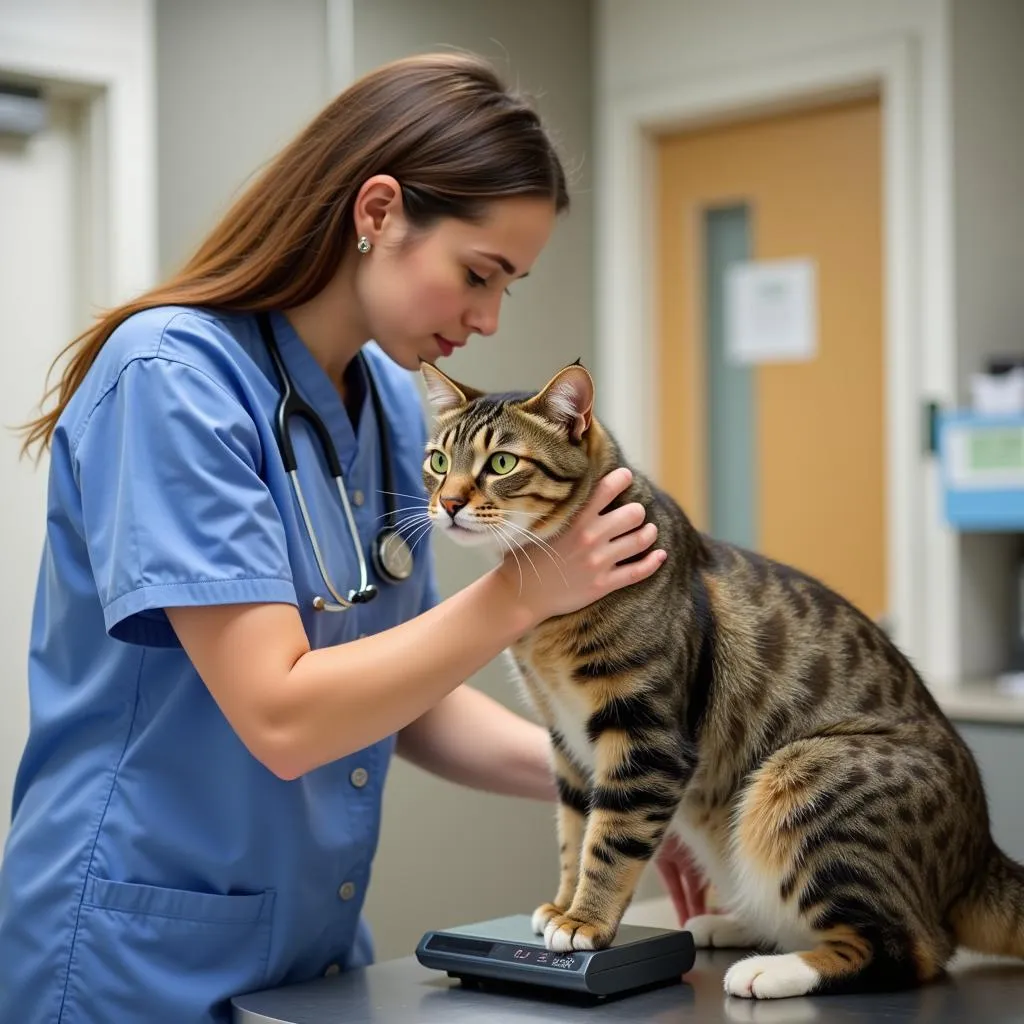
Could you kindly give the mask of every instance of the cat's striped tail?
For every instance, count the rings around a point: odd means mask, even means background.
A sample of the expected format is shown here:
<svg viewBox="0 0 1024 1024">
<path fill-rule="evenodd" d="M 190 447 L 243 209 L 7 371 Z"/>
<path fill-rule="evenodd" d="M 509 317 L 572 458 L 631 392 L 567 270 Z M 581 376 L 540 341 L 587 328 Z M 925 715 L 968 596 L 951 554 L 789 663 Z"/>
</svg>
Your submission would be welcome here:
<svg viewBox="0 0 1024 1024">
<path fill-rule="evenodd" d="M 985 873 L 953 910 L 952 921 L 958 943 L 976 952 L 1024 958 L 1024 867 L 993 845 Z"/>
</svg>

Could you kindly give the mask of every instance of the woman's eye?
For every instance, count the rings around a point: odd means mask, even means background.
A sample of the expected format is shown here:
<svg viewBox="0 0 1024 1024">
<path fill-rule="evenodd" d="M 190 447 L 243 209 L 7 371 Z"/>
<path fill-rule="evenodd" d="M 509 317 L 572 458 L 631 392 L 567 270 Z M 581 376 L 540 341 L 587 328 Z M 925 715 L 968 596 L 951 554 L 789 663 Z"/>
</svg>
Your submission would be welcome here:
<svg viewBox="0 0 1024 1024">
<path fill-rule="evenodd" d="M 430 457 L 430 467 L 433 472 L 442 475 L 447 472 L 448 464 L 447 456 L 443 452 L 435 450 Z"/>
<path fill-rule="evenodd" d="M 505 475 L 513 470 L 519 461 L 517 456 L 510 453 L 502 452 L 498 452 L 491 456 L 489 461 L 489 465 L 492 471 L 499 475 Z"/>
<path fill-rule="evenodd" d="M 467 281 L 470 286 L 475 288 L 485 286 L 489 283 L 488 279 L 476 273 L 471 269 L 467 268 Z M 510 295 L 510 289 L 507 287 L 502 290 L 506 296 Z"/>
</svg>

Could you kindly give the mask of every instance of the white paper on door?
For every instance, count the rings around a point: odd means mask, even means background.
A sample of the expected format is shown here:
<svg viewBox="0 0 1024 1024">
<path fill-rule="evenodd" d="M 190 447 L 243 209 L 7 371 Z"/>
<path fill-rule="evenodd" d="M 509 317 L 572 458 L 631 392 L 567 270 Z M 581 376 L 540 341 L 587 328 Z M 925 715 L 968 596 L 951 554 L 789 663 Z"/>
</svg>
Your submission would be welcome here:
<svg viewBox="0 0 1024 1024">
<path fill-rule="evenodd" d="M 810 258 L 768 261 L 751 261 L 734 264 L 725 271 L 725 318 L 726 356 L 729 361 L 743 365 L 777 362 L 795 362 L 813 359 L 817 351 L 817 319 L 816 266 Z"/>
</svg>

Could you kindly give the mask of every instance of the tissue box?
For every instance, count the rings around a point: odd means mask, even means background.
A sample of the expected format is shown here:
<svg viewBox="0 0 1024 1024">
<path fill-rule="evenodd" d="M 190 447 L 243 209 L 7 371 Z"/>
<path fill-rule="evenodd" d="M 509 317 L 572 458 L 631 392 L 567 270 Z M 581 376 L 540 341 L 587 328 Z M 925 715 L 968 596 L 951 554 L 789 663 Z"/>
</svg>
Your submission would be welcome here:
<svg viewBox="0 0 1024 1024">
<path fill-rule="evenodd" d="M 983 415 L 1024 415 L 1024 367 L 1015 367 L 1006 372 L 1000 373 L 982 373 L 972 374 L 970 382 L 973 411 Z"/>
</svg>

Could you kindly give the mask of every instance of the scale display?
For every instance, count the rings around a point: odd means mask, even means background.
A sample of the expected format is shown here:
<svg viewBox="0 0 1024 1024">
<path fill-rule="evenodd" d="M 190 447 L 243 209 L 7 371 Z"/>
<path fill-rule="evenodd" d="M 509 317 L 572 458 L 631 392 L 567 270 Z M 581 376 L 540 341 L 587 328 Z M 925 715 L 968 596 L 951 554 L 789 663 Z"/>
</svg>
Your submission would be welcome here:
<svg viewBox="0 0 1024 1024">
<path fill-rule="evenodd" d="M 689 932 L 622 925 L 612 945 L 605 950 L 557 952 L 546 949 L 542 938 L 534 933 L 528 915 L 518 915 L 424 934 L 416 950 L 417 960 L 426 967 L 446 971 L 450 977 L 486 986 L 490 982 L 561 989 L 600 997 L 617 995 L 681 981 L 683 974 L 693 966 L 695 953 L 692 937 Z"/>
</svg>

